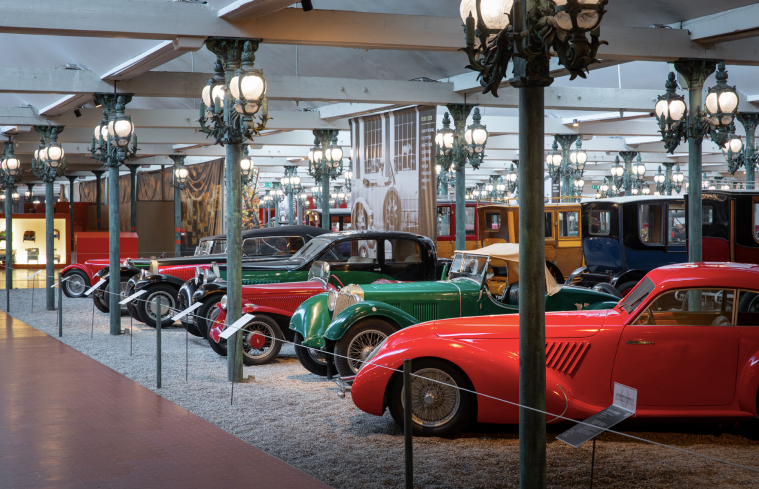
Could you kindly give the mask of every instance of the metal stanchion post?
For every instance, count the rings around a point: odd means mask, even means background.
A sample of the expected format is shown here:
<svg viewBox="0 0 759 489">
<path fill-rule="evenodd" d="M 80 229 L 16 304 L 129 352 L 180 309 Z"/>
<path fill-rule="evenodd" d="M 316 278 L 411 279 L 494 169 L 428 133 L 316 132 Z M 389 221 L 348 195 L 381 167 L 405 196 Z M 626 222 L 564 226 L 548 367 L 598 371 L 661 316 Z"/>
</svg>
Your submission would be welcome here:
<svg viewBox="0 0 759 489">
<path fill-rule="evenodd" d="M 186 328 L 186 381 L 188 381 L 188 371 L 189 359 L 188 361 L 189 355 L 189 330 Z"/>
<path fill-rule="evenodd" d="M 590 482 L 590 489 L 592 489 L 593 485 L 594 467 L 595 449 L 596 443 L 596 439 L 594 436 L 593 440 L 592 453 L 591 467 Z"/>
<path fill-rule="evenodd" d="M 62 337 L 62 287 L 63 289 L 62 280 L 62 272 L 59 272 L 58 291 L 58 314 L 59 332 L 58 330 L 59 337 Z"/>
<path fill-rule="evenodd" d="M 157 320 L 156 324 L 157 334 L 157 365 L 157 388 L 161 388 L 161 347 L 161 324 L 162 320 L 161 307 L 161 299 L 160 294 L 157 298 Z"/>
<path fill-rule="evenodd" d="M 404 434 L 405 456 L 405 485 L 406 489 L 413 489 L 413 454 L 412 431 L 412 379 L 411 375 L 412 363 L 411 359 L 405 359 L 403 363 L 403 372 L 404 392 L 403 396 L 404 404 Z"/>
<path fill-rule="evenodd" d="M 132 356 L 133 350 L 133 318 L 130 313 L 130 356 Z"/>
<path fill-rule="evenodd" d="M 329 350 L 325 350 L 325 356 L 327 364 L 326 366 L 327 370 L 327 380 L 332 380 L 333 377 L 332 372 L 332 362 L 334 361 L 334 357 Z"/>
<path fill-rule="evenodd" d="M 96 291 L 95 291 L 91 294 L 92 296 L 93 303 L 92 308 L 92 323 L 91 340 L 94 336 L 94 321 L 95 309 L 95 305 L 94 301 L 96 300 L 94 294 L 98 292 Z"/>
<path fill-rule="evenodd" d="M 32 290 L 31 303 L 30 312 L 33 312 L 34 293 L 34 291 L 36 284 L 36 277 L 34 277 L 34 279 L 32 283 Z"/>
</svg>

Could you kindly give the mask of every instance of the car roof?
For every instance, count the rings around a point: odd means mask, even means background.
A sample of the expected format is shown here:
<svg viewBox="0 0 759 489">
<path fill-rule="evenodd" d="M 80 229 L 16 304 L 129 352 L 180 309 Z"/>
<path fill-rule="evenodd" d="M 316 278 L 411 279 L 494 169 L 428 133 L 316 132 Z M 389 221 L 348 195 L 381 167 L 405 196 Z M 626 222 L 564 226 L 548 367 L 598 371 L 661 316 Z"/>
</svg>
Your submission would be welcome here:
<svg viewBox="0 0 759 489">
<path fill-rule="evenodd" d="M 666 289 L 695 288 L 742 288 L 754 290 L 759 290 L 759 265 L 739 263 L 713 262 L 699 262 L 695 263 L 684 263 L 664 266 L 653 270 L 647 275 L 658 288 Z"/>
<path fill-rule="evenodd" d="M 592 198 L 583 198 L 581 202 L 583 204 L 598 202 L 621 203 L 653 201 L 660 201 L 683 200 L 685 194 L 681 195 L 636 195 L 617 197 L 613 197 L 598 199 Z"/>
<path fill-rule="evenodd" d="M 250 230 L 246 230 L 242 231 L 242 238 L 257 237 L 297 236 L 308 236 L 313 237 L 331 232 L 330 231 L 319 227 L 303 225 L 294 225 L 292 226 L 282 226 L 268 227 Z M 216 239 L 226 239 L 226 234 L 222 234 L 203 238 L 200 241 Z"/>
<path fill-rule="evenodd" d="M 366 239 L 386 238 L 386 239 L 395 237 L 400 238 L 414 238 L 427 241 L 431 239 L 425 236 L 407 232 L 399 231 L 369 230 L 360 231 L 352 230 L 351 231 L 329 232 L 331 233 L 321 235 L 320 238 L 332 239 L 334 240 L 347 237 L 362 237 Z"/>
</svg>

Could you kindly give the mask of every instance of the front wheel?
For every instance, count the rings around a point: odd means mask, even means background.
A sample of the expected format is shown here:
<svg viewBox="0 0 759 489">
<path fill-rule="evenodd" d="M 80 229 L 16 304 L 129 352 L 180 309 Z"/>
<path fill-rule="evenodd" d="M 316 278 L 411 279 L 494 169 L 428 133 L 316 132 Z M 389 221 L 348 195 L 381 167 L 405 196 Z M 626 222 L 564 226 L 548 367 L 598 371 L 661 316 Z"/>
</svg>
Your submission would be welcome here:
<svg viewBox="0 0 759 489">
<path fill-rule="evenodd" d="M 83 297 L 85 292 L 89 286 L 90 280 L 84 272 L 77 270 L 72 270 L 63 277 L 68 279 L 63 284 L 63 291 L 67 297 L 74 298 L 78 298 Z"/>
<path fill-rule="evenodd" d="M 301 346 L 303 338 L 299 333 L 295 333 L 295 337 L 294 341 L 296 345 L 295 350 L 296 356 L 302 365 L 310 372 L 320 376 L 327 377 L 327 361 L 334 361 L 327 354 L 317 349 Z"/>
<path fill-rule="evenodd" d="M 335 345 L 335 363 L 337 371 L 341 377 L 356 375 L 366 359 L 372 351 L 390 335 L 397 330 L 386 321 L 379 319 L 367 319 L 352 326 Z"/>
<path fill-rule="evenodd" d="M 142 296 L 145 300 L 140 300 L 136 306 L 138 314 L 145 324 L 151 327 L 156 327 L 158 318 L 158 299 L 160 296 L 161 304 L 161 327 L 167 327 L 173 324 L 172 315 L 176 313 L 176 296 L 177 292 L 172 286 L 165 284 L 157 284 L 147 288 L 147 293 Z"/>
<path fill-rule="evenodd" d="M 474 402 L 470 393 L 458 389 L 458 387 L 469 388 L 470 382 L 460 370 L 452 365 L 437 359 L 423 359 L 412 362 L 412 424 L 413 434 L 417 436 L 449 436 L 454 435 L 464 429 L 471 419 L 474 407 Z M 402 428 L 404 424 L 403 379 L 402 375 L 394 375 L 388 388 L 388 408 L 396 424 Z"/>
<path fill-rule="evenodd" d="M 197 309 L 197 314 L 195 318 L 195 323 L 199 332 L 201 333 L 203 337 L 209 338 L 209 342 L 213 341 L 210 337 L 210 330 L 214 327 L 219 315 L 220 315 L 221 311 L 216 305 L 220 302 L 222 295 L 217 294 L 205 299 L 202 306 Z M 224 355 L 226 355 L 226 349 Z"/>
<path fill-rule="evenodd" d="M 242 328 L 243 340 L 243 363 L 247 366 L 262 365 L 270 363 L 277 357 L 282 345 L 282 341 L 284 337 L 279 325 L 271 318 L 265 315 L 256 314 L 254 318 Z"/>
</svg>

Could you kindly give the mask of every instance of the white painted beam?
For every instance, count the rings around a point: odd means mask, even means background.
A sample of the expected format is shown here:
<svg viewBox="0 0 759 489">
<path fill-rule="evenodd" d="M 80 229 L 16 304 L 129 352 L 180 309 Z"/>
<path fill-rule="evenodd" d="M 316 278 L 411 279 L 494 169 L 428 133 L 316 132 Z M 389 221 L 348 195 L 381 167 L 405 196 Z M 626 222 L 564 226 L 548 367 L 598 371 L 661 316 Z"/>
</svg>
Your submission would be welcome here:
<svg viewBox="0 0 759 489">
<path fill-rule="evenodd" d="M 293 4 L 292 0 L 237 0 L 222 8 L 218 12 L 218 17 L 228 20 L 235 20 L 249 18 L 259 18 L 273 13 L 289 6 Z"/>
<path fill-rule="evenodd" d="M 119 80 L 132 79 L 183 55 L 189 52 L 195 52 L 204 46 L 206 37 L 198 37 L 180 36 L 171 41 L 165 41 L 157 45 L 153 48 L 123 63 L 101 76 L 102 80 Z"/>
<path fill-rule="evenodd" d="M 81 107 L 89 102 L 93 99 L 93 94 L 89 93 L 83 93 L 79 94 L 73 94 L 64 96 L 56 102 L 45 107 L 39 111 L 39 115 L 48 117 L 60 115 L 67 112 L 72 111 Z"/>
<path fill-rule="evenodd" d="M 759 36 L 759 3 L 728 10 L 678 23 L 677 27 L 688 30 L 692 40 L 704 45 L 711 45 L 718 43 L 754 37 Z"/>
</svg>

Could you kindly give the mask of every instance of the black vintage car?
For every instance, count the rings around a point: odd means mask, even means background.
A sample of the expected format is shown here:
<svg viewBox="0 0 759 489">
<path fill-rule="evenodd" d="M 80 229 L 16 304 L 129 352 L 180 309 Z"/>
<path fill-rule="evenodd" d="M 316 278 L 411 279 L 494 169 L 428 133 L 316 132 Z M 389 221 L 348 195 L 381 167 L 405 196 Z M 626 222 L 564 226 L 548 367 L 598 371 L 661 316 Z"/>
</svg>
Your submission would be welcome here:
<svg viewBox="0 0 759 489">
<path fill-rule="evenodd" d="M 130 279 L 125 294 L 130 295 L 143 289 L 148 291 L 130 305 L 129 312 L 134 318 L 152 327 L 156 326 L 157 312 L 157 298 L 161 298 L 163 326 L 171 325 L 170 312 L 183 309 L 177 301 L 177 293 L 184 283 L 195 275 L 195 268 L 208 269 L 213 262 L 223 265 L 227 258 L 226 252 L 219 254 L 197 254 L 191 257 L 169 258 L 156 260 L 150 267 L 150 271 L 146 270 Z M 328 231 L 310 226 L 281 226 L 244 231 L 242 235 L 242 250 L 245 261 L 262 261 L 281 260 L 295 254 L 315 237 L 327 233 Z"/>
<path fill-rule="evenodd" d="M 404 281 L 427 281 L 440 279 L 444 262 L 449 264 L 451 260 L 438 260 L 434 242 L 427 237 L 405 232 L 381 231 L 346 231 L 335 233 L 324 234 L 316 238 L 292 257 L 274 261 L 255 261 L 244 259 L 242 267 L 242 285 L 306 281 L 313 261 L 322 261 L 329 264 L 332 280 L 339 285 L 358 284 L 368 284 L 380 279 Z M 198 310 L 198 315 L 204 319 L 197 318 L 192 322 L 182 322 L 191 333 L 201 336 L 208 335 L 206 320 L 214 311 L 216 305 L 226 293 L 226 266 L 218 264 L 219 277 L 211 270 L 201 273 L 197 279 L 186 281 L 179 291 L 180 309 L 198 302 L 204 303 Z M 394 250 L 404 249 L 402 261 L 393 261 Z"/>
</svg>

